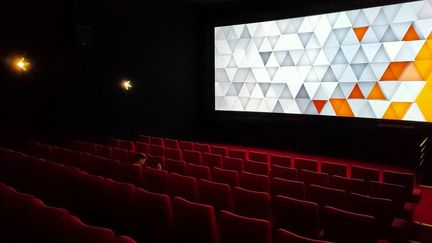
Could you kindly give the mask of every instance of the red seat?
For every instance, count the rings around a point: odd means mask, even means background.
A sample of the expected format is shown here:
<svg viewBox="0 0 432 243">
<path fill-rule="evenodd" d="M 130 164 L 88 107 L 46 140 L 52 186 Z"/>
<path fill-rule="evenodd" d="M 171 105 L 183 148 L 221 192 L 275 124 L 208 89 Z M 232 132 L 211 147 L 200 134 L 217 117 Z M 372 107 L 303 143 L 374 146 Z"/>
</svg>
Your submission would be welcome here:
<svg viewBox="0 0 432 243">
<path fill-rule="evenodd" d="M 319 208 L 317 204 L 313 202 L 305 201 L 279 195 L 273 199 L 272 204 L 272 208 L 273 222 L 275 227 L 280 228 L 286 229 L 290 231 L 303 236 L 312 237 L 317 237 L 320 229 L 319 226 Z"/>
<path fill-rule="evenodd" d="M 369 195 L 375 197 L 391 199 L 395 208 L 398 212 L 398 215 L 402 216 L 404 212 L 405 207 L 409 204 L 405 205 L 405 204 L 408 200 L 407 195 L 407 188 L 401 185 L 394 184 L 388 183 L 382 183 L 374 181 L 370 181 L 370 191 Z M 409 212 L 410 214 L 413 212 Z"/>
<path fill-rule="evenodd" d="M 286 167 L 292 167 L 292 158 L 288 156 L 271 155 L 270 157 L 270 161 L 272 165 L 276 165 Z"/>
<path fill-rule="evenodd" d="M 358 214 L 328 206 L 324 206 L 323 219 L 324 239 L 337 242 L 369 243 L 376 242 L 378 238 L 376 231 L 376 222 L 374 217 L 368 215 Z"/>
<path fill-rule="evenodd" d="M 210 168 L 206 166 L 202 166 L 193 164 L 187 164 L 186 171 L 186 175 L 194 177 L 197 179 L 202 179 L 209 180 L 211 179 Z"/>
<path fill-rule="evenodd" d="M 172 172 L 183 175 L 186 175 L 186 170 L 187 164 L 185 161 L 169 159 L 166 159 L 165 166 L 165 167 L 168 172 Z"/>
<path fill-rule="evenodd" d="M 150 144 L 153 145 L 162 146 L 160 147 L 165 147 L 164 140 L 163 138 L 159 137 L 150 137 Z"/>
<path fill-rule="evenodd" d="M 118 243 L 138 243 L 135 240 L 127 236 L 122 235 L 117 237 L 115 242 Z"/>
<path fill-rule="evenodd" d="M 201 152 L 202 153 L 209 153 L 210 151 L 210 145 L 201 143 L 195 143 L 194 146 L 194 150 L 197 151 Z"/>
<path fill-rule="evenodd" d="M 343 164 L 339 164 L 328 162 L 322 162 L 321 165 L 321 171 L 322 173 L 326 173 L 330 176 L 335 175 L 346 177 L 347 175 L 347 166 Z"/>
<path fill-rule="evenodd" d="M 334 175 L 330 177 L 330 186 L 331 188 L 340 189 L 345 191 L 349 193 L 353 192 L 358 193 L 365 195 L 367 195 L 369 192 L 368 184 L 363 180 L 361 179 L 350 178 Z"/>
<path fill-rule="evenodd" d="M 214 167 L 211 171 L 211 177 L 214 182 L 224 183 L 234 187 L 239 185 L 239 176 L 237 171 L 233 170 L 228 170 L 220 168 Z"/>
<path fill-rule="evenodd" d="M 248 156 L 249 160 L 250 160 L 263 163 L 268 164 L 269 159 L 269 155 L 267 153 L 254 151 L 250 151 L 248 152 L 249 158 Z"/>
<path fill-rule="evenodd" d="M 150 136 L 144 135 L 139 135 L 139 138 L 140 142 L 148 144 L 150 144 Z"/>
<path fill-rule="evenodd" d="M 205 165 L 211 167 L 217 167 L 221 168 L 222 167 L 222 163 L 223 157 L 222 155 L 206 153 L 202 153 L 203 165 Z"/>
<path fill-rule="evenodd" d="M 197 197 L 197 180 L 193 177 L 180 175 L 175 173 L 170 173 L 168 177 L 168 192 L 171 197 L 173 197 L 177 196 L 182 197 L 188 200 L 196 201 Z"/>
<path fill-rule="evenodd" d="M 202 157 L 200 152 L 198 151 L 187 150 L 183 150 L 182 153 L 184 161 L 188 162 L 186 163 L 191 163 L 199 165 L 203 164 L 202 163 Z"/>
<path fill-rule="evenodd" d="M 306 185 L 315 184 L 315 185 L 328 186 L 329 184 L 329 178 L 328 174 L 324 173 L 320 173 L 318 172 L 301 169 L 299 172 L 298 176 L 298 180 L 301 181 L 303 181 Z"/>
<path fill-rule="evenodd" d="M 273 165 L 272 163 L 270 173 L 271 177 L 276 177 L 289 180 L 297 180 L 298 176 L 298 172 L 297 169 L 293 168 L 276 165 Z"/>
<path fill-rule="evenodd" d="M 193 142 L 183 141 L 179 141 L 179 149 L 184 150 L 193 150 L 194 148 L 194 144 Z"/>
<path fill-rule="evenodd" d="M 117 147 L 118 149 L 119 145 L 119 141 L 121 140 L 114 138 L 108 138 L 107 145 L 113 147 Z"/>
<path fill-rule="evenodd" d="M 332 243 L 328 241 L 318 240 L 313 239 L 304 237 L 293 233 L 287 230 L 283 229 L 277 229 L 274 242 L 277 243 Z"/>
<path fill-rule="evenodd" d="M 41 144 L 38 142 L 31 141 L 27 143 L 27 150 L 30 155 L 40 158 L 50 158 L 51 154 L 51 150 L 52 150 L 51 146 L 47 145 Z"/>
<path fill-rule="evenodd" d="M 166 159 L 181 160 L 182 160 L 182 153 L 180 149 L 165 148 L 165 155 Z"/>
<path fill-rule="evenodd" d="M 267 220 L 258 219 L 240 216 L 223 210 L 219 214 L 219 230 L 221 238 L 221 243 L 237 243 L 241 242 L 256 243 L 272 243 L 272 229 L 271 222 Z"/>
<path fill-rule="evenodd" d="M 115 172 L 113 180 L 114 179 L 121 182 L 124 182 L 132 184 L 136 186 L 140 186 L 142 179 L 142 170 L 141 166 L 134 165 L 132 164 L 128 164 L 122 163 L 117 169 L 116 174 Z"/>
<path fill-rule="evenodd" d="M 164 156 L 148 155 L 148 160 L 152 163 L 158 164 L 158 163 L 162 165 L 163 168 L 165 168 L 165 158 Z"/>
<path fill-rule="evenodd" d="M 219 243 L 219 234 L 216 221 L 215 212 L 212 206 L 188 201 L 180 197 L 175 197 L 173 200 L 173 216 L 175 229 L 176 239 L 181 242 L 194 242 L 198 243 L 200 242 Z"/>
<path fill-rule="evenodd" d="M 112 149 L 112 154 L 111 158 L 115 160 L 118 160 L 124 162 L 128 162 L 129 160 L 129 156 L 128 158 L 129 152 L 126 150 L 114 147 Z"/>
<path fill-rule="evenodd" d="M 112 154 L 111 156 L 112 151 L 111 147 L 99 144 L 97 144 L 96 147 L 96 154 L 103 157 L 107 158 L 111 158 Z"/>
<path fill-rule="evenodd" d="M 119 142 L 118 147 L 129 151 L 135 151 L 135 147 L 133 142 L 131 141 L 123 140 L 119 140 Z"/>
<path fill-rule="evenodd" d="M 400 172 L 391 171 L 387 170 L 383 170 L 383 182 L 386 183 L 396 184 L 404 186 L 407 188 L 408 198 L 412 199 L 414 187 L 415 185 L 416 177 L 414 173 Z"/>
<path fill-rule="evenodd" d="M 330 206 L 342 209 L 344 209 L 346 205 L 346 195 L 345 191 L 311 184 L 308 188 L 307 191 L 307 199 L 310 201 L 315 202 L 321 206 Z"/>
<path fill-rule="evenodd" d="M 301 169 L 310 170 L 308 171 L 313 171 L 317 172 L 318 170 L 318 163 L 316 160 L 303 158 L 295 158 L 294 161 L 294 167 L 300 171 Z"/>
<path fill-rule="evenodd" d="M 144 154 L 149 154 L 150 149 L 149 147 L 150 145 L 145 143 L 137 142 L 135 144 L 135 148 L 137 152 L 146 153 Z"/>
<path fill-rule="evenodd" d="M 268 164 L 259 162 L 256 162 L 251 160 L 248 160 L 244 161 L 244 170 L 247 172 L 269 176 L 269 169 Z"/>
<path fill-rule="evenodd" d="M 226 156 L 233 158 L 238 158 L 244 160 L 248 159 L 247 158 L 246 155 L 246 151 L 238 149 L 229 148 L 228 151 L 228 155 Z"/>
<path fill-rule="evenodd" d="M 164 147 L 158 145 L 150 144 L 149 150 L 149 154 L 151 155 L 158 156 L 165 156 L 165 154 Z"/>
<path fill-rule="evenodd" d="M 233 204 L 231 191 L 231 187 L 227 184 L 214 182 L 202 179 L 198 181 L 198 197 L 200 202 L 205 204 L 212 205 L 217 211 L 221 210 L 225 210 L 232 211 L 233 209 Z"/>
<path fill-rule="evenodd" d="M 218 146 L 211 145 L 211 153 L 213 154 L 217 154 L 223 156 L 227 156 L 228 154 L 228 149 L 226 147 Z"/>
<path fill-rule="evenodd" d="M 141 184 L 143 188 L 152 192 L 159 193 L 167 194 L 168 172 L 166 171 L 154 169 L 152 168 L 144 167 L 143 170 L 142 182 Z"/>
<path fill-rule="evenodd" d="M 239 172 L 244 170 L 244 160 L 239 158 L 234 158 L 225 156 L 223 159 L 222 164 L 222 168 L 226 169 L 239 171 Z"/>
<path fill-rule="evenodd" d="M 179 149 L 179 144 L 178 140 L 165 138 L 164 143 L 165 143 L 165 147 L 168 148 L 175 149 Z"/>
<path fill-rule="evenodd" d="M 51 156 L 51 160 L 55 162 L 70 164 L 75 164 L 75 166 L 79 166 L 80 161 L 82 161 L 83 153 L 81 152 L 58 147 L 52 147 Z M 50 158 L 45 158 L 48 159 Z"/>
<path fill-rule="evenodd" d="M 269 193 L 270 191 L 270 181 L 268 176 L 262 175 L 246 172 L 241 172 L 239 173 L 239 177 L 240 187 L 241 187 L 245 189 L 256 191 L 265 192 Z"/>
<path fill-rule="evenodd" d="M 96 153 L 96 144 L 91 143 L 82 141 L 74 140 L 72 142 L 71 148 L 75 150 L 87 153 L 94 154 Z"/>
<path fill-rule="evenodd" d="M 352 165 L 351 170 L 351 178 L 363 179 L 365 182 L 374 181 L 379 181 L 379 174 L 380 174 L 379 170 L 374 169 L 370 168 L 363 167 Z"/>
<path fill-rule="evenodd" d="M 270 219 L 271 215 L 270 206 L 270 197 L 268 193 L 262 192 L 253 191 L 245 189 L 238 187 L 234 187 L 232 191 L 233 202 L 234 208 L 234 213 L 244 216 L 265 219 Z"/>
<path fill-rule="evenodd" d="M 280 178 L 275 177 L 271 179 L 271 194 L 274 198 L 274 196 L 279 195 L 290 197 L 302 200 L 306 199 L 305 198 L 305 185 L 304 183 L 299 181 L 287 180 Z"/>
</svg>

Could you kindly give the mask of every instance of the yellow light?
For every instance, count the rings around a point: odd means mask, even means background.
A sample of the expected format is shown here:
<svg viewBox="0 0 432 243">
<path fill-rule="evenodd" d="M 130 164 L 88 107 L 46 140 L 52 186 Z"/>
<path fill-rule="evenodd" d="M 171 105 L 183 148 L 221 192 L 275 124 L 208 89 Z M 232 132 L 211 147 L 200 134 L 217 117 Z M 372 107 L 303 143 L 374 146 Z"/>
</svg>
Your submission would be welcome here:
<svg viewBox="0 0 432 243">
<path fill-rule="evenodd" d="M 127 80 L 123 80 L 121 85 L 123 88 L 124 89 L 127 91 L 132 88 L 132 86 L 131 81 Z"/>
<path fill-rule="evenodd" d="M 15 58 L 15 60 L 13 62 L 14 67 L 17 71 L 24 72 L 29 70 L 30 66 L 30 62 L 28 61 L 23 57 L 17 57 L 19 58 Z"/>
</svg>

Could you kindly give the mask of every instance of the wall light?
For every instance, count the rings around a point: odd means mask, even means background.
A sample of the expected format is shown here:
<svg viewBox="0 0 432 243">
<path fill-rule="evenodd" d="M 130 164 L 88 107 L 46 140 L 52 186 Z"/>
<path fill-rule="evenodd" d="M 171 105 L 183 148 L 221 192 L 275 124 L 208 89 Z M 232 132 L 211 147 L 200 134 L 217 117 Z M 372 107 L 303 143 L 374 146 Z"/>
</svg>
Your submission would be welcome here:
<svg viewBox="0 0 432 243">
<path fill-rule="evenodd" d="M 133 87 L 131 81 L 129 80 L 123 80 L 121 83 L 121 87 L 125 90 L 127 91 L 131 89 Z"/>
</svg>

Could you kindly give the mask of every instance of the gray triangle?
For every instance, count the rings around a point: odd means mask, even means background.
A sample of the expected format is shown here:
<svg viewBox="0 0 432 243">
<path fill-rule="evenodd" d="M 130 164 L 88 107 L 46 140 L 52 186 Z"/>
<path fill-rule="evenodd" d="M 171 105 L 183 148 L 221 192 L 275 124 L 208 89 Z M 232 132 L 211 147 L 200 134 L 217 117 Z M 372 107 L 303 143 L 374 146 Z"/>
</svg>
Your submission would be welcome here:
<svg viewBox="0 0 432 243">
<path fill-rule="evenodd" d="M 238 96 L 238 93 L 236 89 L 232 83 L 231 85 L 227 91 L 228 92 L 224 95 L 227 96 Z"/>
<path fill-rule="evenodd" d="M 383 45 L 382 44 L 380 48 L 377 52 L 372 61 L 372 63 L 381 63 L 390 62 L 390 59 L 387 54 Z"/>
<path fill-rule="evenodd" d="M 309 32 L 307 33 L 299 33 L 298 35 L 303 45 L 303 47 L 306 47 L 307 44 L 311 38 L 311 37 L 313 33 L 314 32 Z"/>
<path fill-rule="evenodd" d="M 342 44 L 345 39 L 351 28 L 342 28 L 338 29 L 334 29 L 333 31 L 340 45 L 341 44 Z"/>
<path fill-rule="evenodd" d="M 293 99 L 293 97 L 287 85 L 286 84 L 279 98 L 282 99 Z"/>
<path fill-rule="evenodd" d="M 324 76 L 323 77 L 322 82 L 336 82 L 338 81 L 331 68 L 329 67 L 326 72 Z"/>
<path fill-rule="evenodd" d="M 255 43 L 259 50 L 259 46 L 260 48 L 265 38 L 263 37 L 255 37 L 253 38 Z"/>
<path fill-rule="evenodd" d="M 281 65 L 283 62 L 285 58 L 288 53 L 288 51 L 274 51 L 273 54 L 274 54 L 279 65 Z"/>
<path fill-rule="evenodd" d="M 348 61 L 345 56 L 341 48 L 340 48 L 334 58 L 331 64 L 333 65 L 334 64 L 348 64 Z"/>
<path fill-rule="evenodd" d="M 386 16 L 385 15 L 382 8 L 381 8 L 373 24 L 374 26 L 383 25 L 388 25 L 389 23 Z"/>
<path fill-rule="evenodd" d="M 357 52 L 353 59 L 352 59 L 351 63 L 356 63 L 354 64 L 363 63 L 367 63 L 369 62 L 364 52 L 362 47 L 360 47 Z"/>
<path fill-rule="evenodd" d="M 276 44 L 278 41 L 280 37 L 281 36 L 268 36 L 267 38 L 272 48 L 273 49 L 274 49 Z"/>
<path fill-rule="evenodd" d="M 394 33 L 393 32 L 392 28 L 389 25 L 389 27 L 383 36 L 380 41 L 383 42 L 389 42 L 398 41 L 398 39 Z"/>
<path fill-rule="evenodd" d="M 307 55 L 305 51 L 302 56 L 298 62 L 297 65 L 300 66 L 308 66 L 312 65 L 311 61 L 310 61 L 308 56 Z"/>
<path fill-rule="evenodd" d="M 239 99 L 243 107 L 243 109 L 247 109 L 246 108 L 251 98 L 249 97 L 239 97 Z"/>
<path fill-rule="evenodd" d="M 233 83 L 233 85 L 236 91 L 237 95 L 241 92 L 240 91 L 242 88 L 244 84 L 245 83 Z"/>
<path fill-rule="evenodd" d="M 274 109 L 273 110 L 274 113 L 284 113 L 284 111 L 279 101 L 278 101 Z"/>
<path fill-rule="evenodd" d="M 240 37 L 241 39 L 250 38 L 252 37 L 248 29 L 249 28 L 244 28 L 243 32 Z"/>
<path fill-rule="evenodd" d="M 238 39 L 234 39 L 232 40 L 227 40 L 228 45 L 229 45 L 232 52 L 234 51 L 236 47 L 239 40 Z"/>
<path fill-rule="evenodd" d="M 256 83 L 245 83 L 246 86 L 250 94 L 252 93 L 256 85 Z"/>
<path fill-rule="evenodd" d="M 271 83 L 259 83 L 259 85 L 263 93 L 264 97 L 265 97 L 271 85 Z"/>
<path fill-rule="evenodd" d="M 267 69 L 267 73 L 268 73 L 272 81 L 274 77 L 279 68 L 273 67 L 267 67 L 269 68 L 265 68 Z"/>
<path fill-rule="evenodd" d="M 339 47 L 340 45 L 340 44 L 334 32 L 332 31 L 331 31 L 324 45 L 324 47 Z"/>
<path fill-rule="evenodd" d="M 310 99 L 310 98 L 304 85 L 303 84 L 299 91 L 296 97 L 296 99 Z"/>
<path fill-rule="evenodd" d="M 295 64 L 289 53 L 288 52 L 284 59 L 282 63 L 279 65 L 284 66 L 295 66 Z"/>
<path fill-rule="evenodd" d="M 360 79 L 361 75 L 364 71 L 367 66 L 367 64 L 351 64 L 351 67 L 357 79 Z"/>
<path fill-rule="evenodd" d="M 333 90 L 333 95 L 332 93 L 331 98 L 346 98 L 344 93 L 339 84 L 338 84 L 334 91 Z"/>
<path fill-rule="evenodd" d="M 270 57 L 272 52 L 259 52 L 260 55 L 264 64 L 266 64 Z"/>
<path fill-rule="evenodd" d="M 228 75 L 225 69 L 226 68 L 217 68 L 215 71 L 215 78 L 217 82 L 230 82 Z"/>
<path fill-rule="evenodd" d="M 227 68 L 236 68 L 238 67 L 236 62 L 234 56 L 232 56 L 227 66 Z"/>
</svg>

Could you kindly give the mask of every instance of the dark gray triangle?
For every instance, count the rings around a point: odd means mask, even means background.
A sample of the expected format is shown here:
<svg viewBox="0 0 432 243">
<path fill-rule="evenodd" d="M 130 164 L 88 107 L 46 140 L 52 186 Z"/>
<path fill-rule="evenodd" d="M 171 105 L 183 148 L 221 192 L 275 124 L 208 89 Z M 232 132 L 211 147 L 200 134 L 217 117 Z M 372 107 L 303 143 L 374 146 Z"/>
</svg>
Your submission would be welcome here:
<svg viewBox="0 0 432 243">
<path fill-rule="evenodd" d="M 279 98 L 282 99 L 293 99 L 293 97 L 287 85 L 286 84 Z"/>
<path fill-rule="evenodd" d="M 314 32 L 309 32 L 311 33 L 299 33 L 298 35 L 303 45 L 303 47 L 307 47 L 306 46 L 310 39 L 313 33 Z"/>
<path fill-rule="evenodd" d="M 348 64 L 348 61 L 345 56 L 341 48 L 340 48 L 334 58 L 331 64 Z"/>
<path fill-rule="evenodd" d="M 303 84 L 299 91 L 296 97 L 296 99 L 310 99 L 310 98 L 304 85 Z"/>
<path fill-rule="evenodd" d="M 278 113 L 284 113 L 284 111 L 279 101 L 278 101 L 274 109 L 273 108 L 273 112 Z"/>
<path fill-rule="evenodd" d="M 233 85 L 237 93 L 237 96 L 240 92 L 240 91 L 242 88 L 244 84 L 245 83 L 233 83 Z"/>
<path fill-rule="evenodd" d="M 361 75 L 364 71 L 367 66 L 367 64 L 351 64 L 351 67 L 357 79 L 360 79 Z"/>
<path fill-rule="evenodd" d="M 330 67 L 329 67 L 323 77 L 322 82 L 336 82 L 338 81 L 334 73 Z"/>
<path fill-rule="evenodd" d="M 263 93 L 264 97 L 265 97 L 271 85 L 271 83 L 259 83 L 259 85 Z"/>
<path fill-rule="evenodd" d="M 260 52 L 260 55 L 264 64 L 266 64 L 269 59 L 271 55 L 271 52 Z"/>
</svg>

